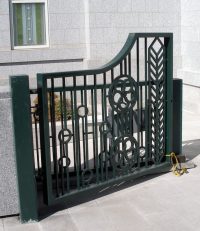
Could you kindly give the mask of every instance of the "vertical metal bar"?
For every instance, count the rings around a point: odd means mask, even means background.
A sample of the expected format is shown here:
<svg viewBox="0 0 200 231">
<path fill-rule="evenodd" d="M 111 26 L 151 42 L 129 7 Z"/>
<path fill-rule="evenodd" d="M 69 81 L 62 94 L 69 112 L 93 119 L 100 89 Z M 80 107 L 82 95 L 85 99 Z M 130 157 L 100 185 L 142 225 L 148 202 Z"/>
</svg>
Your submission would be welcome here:
<svg viewBox="0 0 200 231">
<path fill-rule="evenodd" d="M 59 104 L 60 108 L 60 115 L 61 125 L 61 129 L 65 128 L 64 127 L 64 122 L 63 109 L 64 105 L 63 107 L 63 91 L 61 91 L 59 92 L 60 98 L 60 106 Z"/>
<path fill-rule="evenodd" d="M 128 55 L 128 73 L 131 77 L 131 51 Z"/>
<path fill-rule="evenodd" d="M 144 146 L 143 141 L 143 123 L 142 125 L 143 121 L 143 87 L 141 84 L 140 88 L 139 93 L 140 91 L 140 124 L 141 132 L 140 130 L 141 138 L 141 147 L 143 147 Z"/>
<path fill-rule="evenodd" d="M 114 69 L 112 67 L 111 72 L 111 82 L 113 82 L 114 78 Z"/>
<path fill-rule="evenodd" d="M 97 124 L 98 120 L 97 113 L 97 88 L 96 75 L 94 75 L 94 109 L 95 117 L 94 115 L 95 121 L 94 120 L 95 124 L 94 123 L 95 131 L 95 154 L 96 158 L 95 161 L 96 171 L 96 175 L 97 183 L 99 183 L 99 167 L 98 152 L 98 133 Z"/>
<path fill-rule="evenodd" d="M 67 119 L 68 121 L 67 115 L 67 111 L 68 113 L 67 108 L 67 104 L 66 89 L 65 91 L 66 85 L 66 79 L 64 76 L 62 79 L 62 86 L 63 104 L 60 106 L 64 109 L 62 109 L 63 113 L 63 118 L 64 124 L 63 128 L 67 129 L 65 128 L 67 128 Z M 68 145 L 65 146 L 66 152 L 65 154 L 69 153 L 68 152 Z"/>
<path fill-rule="evenodd" d="M 120 121 L 119 116 L 120 118 L 120 114 L 119 113 L 115 114 L 114 115 L 114 121 L 112 122 L 116 123 L 116 126 L 114 124 L 114 127 L 116 127 L 116 131 L 116 134 L 115 134 L 118 138 L 121 134 L 122 136 L 121 130 Z"/>
<path fill-rule="evenodd" d="M 115 118 L 114 111 L 110 106 L 110 111 L 109 113 L 111 117 L 111 123 L 112 127 L 111 132 L 111 136 L 109 144 L 109 150 L 111 159 L 113 155 L 113 151 L 112 153 L 113 149 L 113 143 L 115 139 L 116 134 L 115 133 L 114 128 L 116 127 L 115 124 L 116 123 Z M 114 71 L 115 70 L 111 69 L 111 82 L 113 82 L 114 78 Z M 116 175 L 115 169 L 116 168 L 112 167 L 112 173 L 114 179 Z"/>
<path fill-rule="evenodd" d="M 152 153 L 153 155 L 152 147 L 153 143 L 151 142 L 153 142 L 151 138 L 152 124 L 152 119 L 153 121 L 152 114 L 151 97 L 151 92 L 152 82 L 150 76 L 150 53 L 149 51 L 150 47 L 148 47 L 148 160 L 151 161 L 152 161 Z M 155 119 L 154 122 L 155 124 Z M 155 147 L 155 142 L 154 145 Z"/>
<path fill-rule="evenodd" d="M 50 149 L 49 130 L 48 109 L 47 85 L 47 81 L 43 76 L 42 74 L 37 74 L 38 99 L 40 114 L 40 138 L 41 148 L 42 166 L 44 179 L 43 181 L 44 185 L 43 189 L 44 195 L 43 194 L 44 199 L 44 203 L 49 204 L 51 204 L 54 198 L 53 195 L 52 183 L 51 168 Z"/>
<path fill-rule="evenodd" d="M 60 155 L 61 165 L 59 162 L 59 167 L 61 175 L 61 186 L 62 194 L 64 194 L 64 181 L 63 166 L 63 158 L 61 158 L 65 155 L 63 154 L 64 152 L 64 148 L 62 143 L 60 142 L 59 141 L 60 145 Z M 61 113 L 60 111 L 61 117 L 61 129 L 63 129 L 63 105 L 62 92 L 60 92 L 60 107 Z"/>
<path fill-rule="evenodd" d="M 94 92 L 92 88 L 91 91 L 91 98 L 92 112 L 92 131 L 93 139 L 92 137 L 93 143 L 93 155 L 94 159 L 93 157 L 94 162 L 93 165 L 94 163 L 94 168 L 96 168 L 96 162 L 95 147 L 95 128 L 94 126 L 95 122 L 94 115 L 95 117 L 94 112 Z"/>
<path fill-rule="evenodd" d="M 165 114 L 166 108 L 166 84 L 165 67 L 165 63 L 166 65 L 165 61 L 166 49 L 164 48 L 162 48 L 163 52 L 163 81 L 163 85 L 162 83 L 163 89 L 163 113 L 161 113 L 161 115 L 163 114 L 163 133 L 162 137 L 160 137 L 158 137 L 158 142 L 159 142 L 161 138 L 163 138 L 162 145 L 162 150 L 159 150 L 161 148 L 159 147 L 158 151 L 161 152 L 160 158 L 160 161 L 166 157 L 164 157 L 165 153 L 165 141 L 166 143 L 165 136 L 166 132 L 165 128 L 166 129 L 165 125 L 166 117 L 166 112 Z M 162 131 L 162 129 L 159 125 L 158 132 L 159 130 L 159 135 Z M 160 111 L 158 108 L 159 114 L 159 118 L 160 116 L 161 108 Z M 157 71 L 158 73 L 158 70 Z"/>
<path fill-rule="evenodd" d="M 62 114 L 61 112 L 61 114 L 63 119 L 62 122 L 62 129 L 65 128 L 66 130 L 67 126 L 67 118 L 66 113 L 67 115 L 66 106 L 66 93 L 65 88 L 66 86 L 65 81 L 65 77 L 62 77 L 62 92 L 61 97 L 60 99 L 62 100 L 62 104 L 60 105 L 61 109 Z M 61 99 L 62 98 L 64 99 Z"/>
<path fill-rule="evenodd" d="M 146 36 L 144 40 L 145 54 L 145 166 L 148 167 L 149 157 L 150 153 L 149 142 L 149 123 L 150 119 L 149 102 L 149 83 L 149 77 L 147 73 L 148 66 L 148 62 L 147 55 L 148 57 L 147 50 L 148 52 L 147 45 L 147 40 Z M 148 72 L 149 74 L 149 71 Z"/>
<path fill-rule="evenodd" d="M 125 57 L 124 60 L 124 74 L 127 75 L 127 57 Z"/>
<path fill-rule="evenodd" d="M 121 134 L 120 117 L 120 113 L 116 113 L 115 115 L 114 113 L 114 118 L 115 118 L 113 122 L 115 122 L 116 119 L 116 127 L 114 124 L 114 128 L 115 126 L 117 131 L 116 132 L 116 136 L 118 137 L 123 134 Z M 121 61 L 120 66 L 120 75 L 124 74 L 123 73 L 123 66 Z"/>
<path fill-rule="evenodd" d="M 100 164 L 101 170 L 100 168 L 101 174 L 101 181 L 105 180 L 104 179 L 104 175 L 103 162 L 103 152 L 105 153 L 104 147 L 105 147 L 104 143 L 106 142 L 106 137 L 103 132 L 101 133 L 100 131 L 100 156 L 101 154 L 99 162 L 100 161 L 101 161 Z M 103 112 L 107 109 L 104 106 L 104 100 L 103 93 L 104 95 L 104 90 L 102 87 L 101 92 L 101 101 L 102 117 L 102 122 L 106 121 L 105 120 L 105 112 Z M 102 132 L 104 129 L 103 127 Z"/>
<path fill-rule="evenodd" d="M 114 109 L 113 111 L 111 107 L 110 106 L 111 113 L 110 111 L 111 116 L 112 130 L 111 138 L 110 141 L 110 145 L 109 149 L 110 153 L 110 156 L 112 156 L 115 154 L 111 151 L 113 151 L 113 143 L 115 139 L 116 135 L 117 137 L 117 132 L 115 131 L 115 127 L 117 131 L 117 125 L 114 123 L 116 123 Z M 111 69 L 111 82 L 113 82 L 114 78 L 114 69 Z M 114 179 L 116 175 L 116 173 L 115 169 L 113 166 L 112 169 L 112 175 Z"/>
<path fill-rule="evenodd" d="M 72 119 L 72 123 L 73 139 L 73 150 L 74 166 L 74 171 L 75 173 L 77 168 L 76 157 L 76 143 L 75 132 L 76 134 L 75 127 L 75 123 L 74 125 L 75 119 L 75 115 L 74 106 L 73 93 L 71 90 L 70 95 L 71 99 L 71 103 Z"/>
<path fill-rule="evenodd" d="M 102 102 L 104 109 L 104 120 L 107 120 L 108 119 L 107 116 L 108 118 L 107 113 L 107 97 L 106 90 L 107 92 L 106 85 L 106 73 L 104 73 L 103 76 L 104 87 L 103 92 L 103 102 Z M 105 175 L 107 181 L 108 178 L 108 156 L 107 143 L 108 135 L 107 133 L 104 140 L 104 144 L 105 158 L 105 172 L 106 170 Z"/>
<path fill-rule="evenodd" d="M 81 118 L 82 122 L 82 138 L 83 152 L 84 168 L 86 168 L 86 162 L 87 158 L 86 156 L 86 152 L 85 148 L 86 150 L 85 137 L 85 127 L 84 123 L 85 121 L 84 117 Z M 85 99 L 84 101 L 83 99 L 84 95 L 83 94 L 83 90 L 81 90 L 81 105 L 82 105 L 86 106 L 84 104 Z M 86 111 L 87 110 L 85 106 L 85 111 L 86 114 Z M 86 117 L 88 116 L 85 114 L 85 116 Z"/>
<path fill-rule="evenodd" d="M 140 166 L 140 155 L 139 155 L 141 145 L 140 142 L 140 131 L 141 133 L 140 117 L 141 109 L 139 107 L 140 97 L 140 93 L 138 94 L 137 105 L 137 138 L 139 149 L 139 150 L 137 150 L 138 159 L 137 157 L 138 164 L 138 169 Z M 140 76 L 140 72 L 139 57 L 140 57 L 139 54 L 139 38 L 137 38 L 136 49 L 136 55 L 137 69 L 136 67 L 137 71 L 137 85 L 139 92 L 140 90 L 139 86 Z"/>
<path fill-rule="evenodd" d="M 159 142 L 160 142 L 159 138 L 160 132 L 160 126 L 159 113 L 158 104 L 158 100 L 162 100 L 160 96 L 159 95 L 158 76 L 158 70 L 156 70 L 157 79 L 156 82 L 156 107 L 154 111 L 155 115 L 155 132 L 156 130 L 155 135 L 155 151 L 156 149 L 155 154 L 156 154 L 155 159 L 155 164 L 159 164 L 160 163 L 159 159 L 160 155 L 160 149 L 159 151 L 160 147 Z M 165 92 L 164 95 L 163 101 L 164 103 L 165 96 Z M 165 79 L 163 81 L 165 86 Z"/>
<path fill-rule="evenodd" d="M 16 164 L 19 196 L 20 210 L 20 216 L 21 222 L 27 222 L 31 220 L 38 221 L 37 200 L 37 194 L 34 170 L 34 164 L 33 145 L 32 132 L 31 109 L 29 90 L 29 85 L 28 76 L 11 76 L 10 81 L 12 100 L 13 125 L 14 127 L 15 151 Z"/>
<path fill-rule="evenodd" d="M 55 101 L 54 84 L 54 80 L 55 79 L 51 78 L 51 84 L 50 101 L 50 109 L 51 127 L 51 131 L 52 143 L 53 159 L 54 171 L 56 182 L 56 195 L 59 196 L 59 190 L 58 173 L 57 156 L 57 139 L 56 128 L 56 124 L 55 119 L 56 121 L 55 114 Z"/>
<path fill-rule="evenodd" d="M 77 98 L 76 102 L 77 102 L 76 108 L 77 118 L 78 123 L 77 124 L 77 131 L 78 143 L 77 141 L 78 148 L 79 152 L 78 150 L 79 156 L 78 154 L 79 162 L 79 168 L 80 174 L 82 170 L 81 163 L 81 158 L 82 160 L 81 155 L 81 147 L 80 132 L 80 123 L 79 123 L 81 119 L 81 116 L 80 118 L 77 108 L 78 110 L 78 103 L 80 100 L 79 94 L 78 93 L 80 92 L 77 92 Z"/>
<path fill-rule="evenodd" d="M 76 154 L 76 174 L 77 178 L 76 176 L 77 184 L 77 189 L 80 189 L 80 166 L 81 168 L 80 163 L 80 153 L 79 146 L 80 142 L 79 137 L 79 121 L 77 109 L 77 100 L 76 83 L 76 76 L 73 76 L 73 85 L 75 90 L 74 91 L 74 106 L 75 122 L 75 138 Z"/>
<path fill-rule="evenodd" d="M 88 151 L 88 116 L 85 116 L 85 144 L 86 142 L 85 147 L 85 152 L 86 158 L 85 156 L 86 160 L 86 169 L 89 168 L 89 164 Z M 84 75 L 84 86 L 85 90 L 84 91 L 85 107 L 87 108 L 87 89 L 86 91 L 87 82 L 86 75 Z"/>
<path fill-rule="evenodd" d="M 61 106 L 61 108 L 62 114 L 61 112 L 64 122 L 64 127 L 63 125 L 63 121 L 62 124 L 62 128 L 67 128 L 67 107 L 66 103 L 67 103 L 66 95 L 66 91 L 65 89 L 66 85 L 65 81 L 65 77 L 63 77 L 62 80 L 62 92 L 63 98 L 62 102 L 60 106 Z M 68 143 L 66 143 L 62 145 L 63 147 L 63 153 L 66 158 L 66 165 L 64 169 L 64 175 L 66 175 L 66 182 L 67 192 L 69 192 L 70 185 L 69 184 L 69 174 L 68 157 Z M 63 158 L 62 160 L 62 169 L 63 167 Z M 63 170 L 62 171 L 63 173 Z"/>
<path fill-rule="evenodd" d="M 165 59 L 166 65 L 166 106 L 166 120 L 165 129 L 166 133 L 165 140 L 166 140 L 165 145 L 165 150 L 166 154 L 169 154 L 172 150 L 172 140 L 171 136 L 172 128 L 172 108 L 173 90 L 172 91 L 173 83 L 173 34 L 172 34 L 168 37 L 164 38 L 164 43 L 166 50 L 166 55 Z M 168 157 L 167 159 L 169 160 L 170 158 Z"/>
</svg>

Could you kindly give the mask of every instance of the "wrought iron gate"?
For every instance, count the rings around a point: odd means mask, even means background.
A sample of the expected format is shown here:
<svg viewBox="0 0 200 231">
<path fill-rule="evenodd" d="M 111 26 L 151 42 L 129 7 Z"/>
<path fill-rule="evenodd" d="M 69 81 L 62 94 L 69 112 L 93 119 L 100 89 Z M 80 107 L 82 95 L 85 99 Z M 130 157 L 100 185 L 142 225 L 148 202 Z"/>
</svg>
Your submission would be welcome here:
<svg viewBox="0 0 200 231">
<path fill-rule="evenodd" d="M 154 172 L 168 163 L 165 156 L 170 150 L 171 109 L 172 69 L 172 34 L 130 34 L 120 53 L 108 64 L 99 69 L 57 73 L 37 74 L 39 99 L 42 164 L 44 176 L 45 194 L 44 198 L 47 204 L 51 204 L 63 201 L 71 196 L 100 187 L 104 187 L 114 181 L 118 181 L 139 175 Z"/>
<path fill-rule="evenodd" d="M 103 67 L 96 69 L 56 73 L 38 74 L 37 79 L 38 87 L 34 90 L 28 90 L 28 76 L 11 77 L 11 84 L 13 99 L 13 112 L 15 135 L 16 156 L 22 221 L 26 221 L 37 218 L 35 178 L 42 179 L 43 185 L 44 200 L 47 205 L 63 202 L 88 193 L 103 189 L 109 185 L 141 176 L 162 171 L 165 167 L 169 167 L 170 160 L 165 156 L 172 151 L 172 90 L 173 68 L 173 35 L 169 33 L 138 33 L 130 34 L 123 48 L 113 60 Z M 30 95 L 36 94 L 35 104 L 32 108 L 33 117 L 29 116 L 30 110 Z M 26 150 L 26 156 L 22 155 L 22 150 Z M 32 130 L 30 125 L 32 121 Z M 33 142 L 32 137 L 33 130 Z"/>
</svg>

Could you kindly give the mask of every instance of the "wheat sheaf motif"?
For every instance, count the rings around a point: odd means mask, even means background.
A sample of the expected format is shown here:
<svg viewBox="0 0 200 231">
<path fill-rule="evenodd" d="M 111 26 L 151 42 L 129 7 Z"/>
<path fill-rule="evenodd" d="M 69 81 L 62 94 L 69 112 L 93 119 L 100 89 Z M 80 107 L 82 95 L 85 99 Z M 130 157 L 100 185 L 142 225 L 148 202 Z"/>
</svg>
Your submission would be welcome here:
<svg viewBox="0 0 200 231">
<path fill-rule="evenodd" d="M 150 118 L 149 129 L 150 134 L 149 141 L 149 150 L 150 160 L 156 164 L 161 162 L 164 156 L 165 152 L 165 136 L 164 138 L 165 130 L 165 120 L 164 116 L 165 106 L 165 47 L 163 43 L 159 38 L 155 38 L 149 47 L 148 52 L 148 61 L 149 83 L 149 113 Z"/>
</svg>

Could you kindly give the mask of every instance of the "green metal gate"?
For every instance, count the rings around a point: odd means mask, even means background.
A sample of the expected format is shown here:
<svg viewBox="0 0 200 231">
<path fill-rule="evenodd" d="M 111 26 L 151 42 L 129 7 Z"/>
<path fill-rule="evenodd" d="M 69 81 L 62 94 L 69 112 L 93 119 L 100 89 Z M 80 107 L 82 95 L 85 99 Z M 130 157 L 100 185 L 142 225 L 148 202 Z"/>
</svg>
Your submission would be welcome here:
<svg viewBox="0 0 200 231">
<path fill-rule="evenodd" d="M 153 173 L 160 172 L 164 168 L 169 166 L 169 159 L 165 156 L 172 151 L 172 90 L 173 68 L 173 35 L 169 33 L 137 33 L 130 34 L 123 48 L 113 60 L 103 67 L 96 69 L 67 72 L 38 74 L 37 78 L 38 108 L 36 121 L 39 121 L 40 133 L 41 156 L 39 155 L 38 146 L 35 162 L 43 180 L 44 201 L 48 205 L 60 203 L 91 192 L 98 189 L 102 189 L 111 184 Z M 39 143 L 38 131 L 36 131 L 36 143 Z"/>
<path fill-rule="evenodd" d="M 91 190 L 97 187 L 104 187 L 111 182 L 129 178 L 141 173 L 146 174 L 167 164 L 165 154 L 170 152 L 170 141 L 172 94 L 172 34 L 130 34 L 120 53 L 107 65 L 99 69 L 58 73 L 38 74 L 38 82 L 40 117 L 42 164 L 44 170 L 45 198 L 47 204 L 57 203 L 59 201 L 67 200 L 69 196 Z M 59 127 L 56 121 L 56 106 L 60 109 Z M 59 106 L 55 103 L 59 97 Z M 144 50 L 141 55 L 141 46 Z M 67 120 L 70 115 L 71 120 Z M 140 67 L 142 62 L 144 66 Z"/>
</svg>

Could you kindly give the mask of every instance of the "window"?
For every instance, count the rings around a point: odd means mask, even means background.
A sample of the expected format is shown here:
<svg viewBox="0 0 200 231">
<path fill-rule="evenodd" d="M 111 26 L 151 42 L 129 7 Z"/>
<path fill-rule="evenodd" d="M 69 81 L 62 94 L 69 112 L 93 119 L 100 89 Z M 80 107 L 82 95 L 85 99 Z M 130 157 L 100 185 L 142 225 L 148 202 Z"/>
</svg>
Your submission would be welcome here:
<svg viewBox="0 0 200 231">
<path fill-rule="evenodd" d="M 48 36 L 47 30 L 48 32 L 48 27 L 47 22 L 48 24 L 47 15 L 47 4 L 46 0 L 12 0 L 12 35 L 13 47 L 14 49 L 19 48 L 25 48 L 44 47 L 48 46 Z"/>
</svg>

